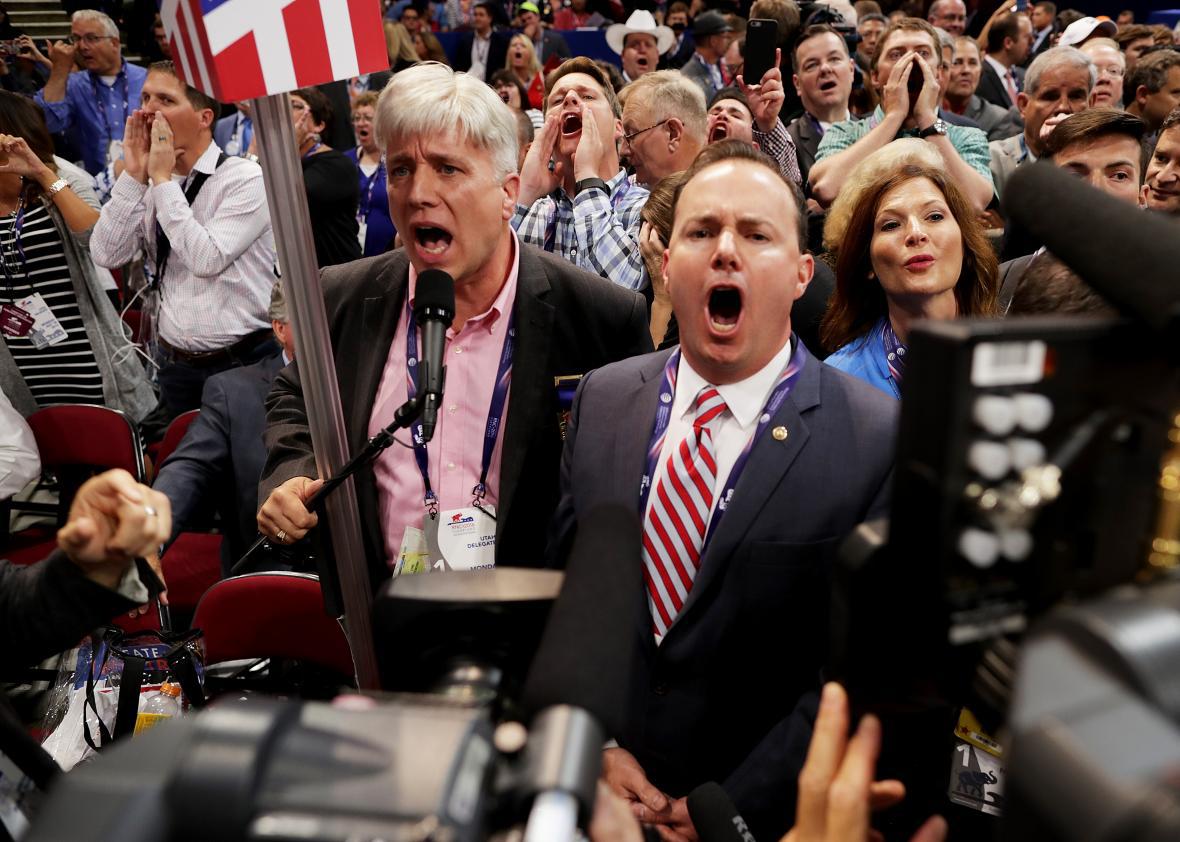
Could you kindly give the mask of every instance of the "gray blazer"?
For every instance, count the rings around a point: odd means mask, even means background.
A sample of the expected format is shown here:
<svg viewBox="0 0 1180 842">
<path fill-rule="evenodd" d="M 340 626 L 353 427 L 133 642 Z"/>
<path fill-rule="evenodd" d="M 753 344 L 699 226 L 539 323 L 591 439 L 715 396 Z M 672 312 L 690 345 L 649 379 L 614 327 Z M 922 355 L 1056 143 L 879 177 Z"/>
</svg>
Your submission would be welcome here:
<svg viewBox="0 0 1180 842">
<path fill-rule="evenodd" d="M 885 514 L 889 503 L 898 403 L 872 387 L 813 358 L 808 359 L 795 387 L 753 449 L 725 515 L 706 548 L 685 606 L 659 647 L 655 646 L 645 592 L 635 593 L 633 620 L 642 655 L 622 733 L 613 736 L 637 757 L 653 784 L 677 798 L 709 779 L 723 783 L 758 838 L 779 838 L 794 816 L 793 794 L 810 735 L 810 714 L 799 714 L 815 700 L 825 659 L 829 596 L 827 577 L 838 543 L 859 523 Z M 601 503 L 617 503 L 635 510 L 665 366 L 670 350 L 622 361 L 584 377 L 572 407 L 562 462 L 562 494 L 555 517 L 553 547 L 562 548 L 573 538 L 579 517 Z M 785 427 L 786 437 L 770 435 L 774 427 Z"/>
<path fill-rule="evenodd" d="M 1002 199 L 1003 189 L 1007 180 L 1020 164 L 1025 160 L 1032 162 L 1036 160 L 1035 154 L 1030 150 L 1026 153 L 1022 144 L 1023 138 L 1023 132 L 1007 139 L 989 142 L 990 166 L 996 197 Z"/>
<path fill-rule="evenodd" d="M 974 120 L 987 135 L 989 141 L 997 141 L 1009 138 L 1022 132 L 1024 127 L 1023 120 L 1016 108 L 1005 109 L 982 99 L 977 95 L 973 95 L 963 115 Z"/>
<path fill-rule="evenodd" d="M 699 62 L 690 58 L 680 69 L 681 74 L 699 86 L 704 94 L 706 105 L 717 90 L 707 69 Z"/>
<path fill-rule="evenodd" d="M 124 325 L 107 296 L 88 250 L 89 230 L 77 234 L 70 232 L 56 207 L 47 202 L 48 210 L 61 238 L 82 321 L 102 375 L 104 403 L 108 407 L 124 411 L 137 423 L 156 405 L 157 400 L 144 368 L 124 332 Z M 24 381 L 6 343 L 0 343 L 0 386 L 18 411 L 26 417 L 40 408 Z"/>
</svg>

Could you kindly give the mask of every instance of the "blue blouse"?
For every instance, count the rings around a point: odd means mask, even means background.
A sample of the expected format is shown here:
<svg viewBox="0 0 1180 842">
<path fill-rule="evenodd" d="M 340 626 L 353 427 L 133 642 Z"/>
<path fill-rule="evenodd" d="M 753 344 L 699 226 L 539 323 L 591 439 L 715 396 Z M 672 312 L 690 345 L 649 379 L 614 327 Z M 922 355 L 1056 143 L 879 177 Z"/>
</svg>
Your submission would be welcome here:
<svg viewBox="0 0 1180 842">
<path fill-rule="evenodd" d="M 825 359 L 827 364 L 863 380 L 892 397 L 900 399 L 898 384 L 891 378 L 881 334 L 885 325 L 882 317 L 865 336 L 856 339 L 842 347 Z"/>
<path fill-rule="evenodd" d="M 354 148 L 344 153 L 356 164 L 360 190 L 357 214 L 357 221 L 366 225 L 367 231 L 362 255 L 366 257 L 382 254 L 390 250 L 397 232 L 390 215 L 389 210 L 385 167 L 380 164 L 372 176 L 366 176 L 360 169 L 359 163 L 360 149 Z"/>
</svg>

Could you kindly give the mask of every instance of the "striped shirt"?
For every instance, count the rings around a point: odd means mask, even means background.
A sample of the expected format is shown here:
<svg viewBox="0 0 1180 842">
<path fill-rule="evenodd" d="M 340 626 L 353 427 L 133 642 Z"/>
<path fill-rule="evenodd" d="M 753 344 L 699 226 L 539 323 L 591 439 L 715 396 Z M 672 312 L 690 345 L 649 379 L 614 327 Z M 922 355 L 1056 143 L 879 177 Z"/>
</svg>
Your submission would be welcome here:
<svg viewBox="0 0 1180 842">
<path fill-rule="evenodd" d="M 192 169 L 211 174 L 190 208 L 183 192 L 188 180 L 176 175 L 169 181 L 149 187 L 126 173 L 119 177 L 91 235 L 90 246 L 95 263 L 112 269 L 132 261 L 142 249 L 147 251 L 147 269 L 156 267 L 156 219 L 172 244 L 160 297 L 159 336 L 169 344 L 190 353 L 223 349 L 249 334 L 271 326 L 266 316 L 274 279 L 275 247 L 260 166 L 246 159 L 231 156 L 219 167 L 215 166 L 221 150 L 212 141 Z"/>
<path fill-rule="evenodd" d="M 640 290 L 647 286 L 647 275 L 638 243 L 642 209 L 649 195 L 648 189 L 632 184 L 625 170 L 621 170 L 608 183 L 609 195 L 598 189 L 586 189 L 571 200 L 560 185 L 551 195 L 540 198 L 529 207 L 518 204 L 511 223 L 521 241 L 564 257 L 574 264 L 627 289 Z"/>
<path fill-rule="evenodd" d="M 6 303 L 15 303 L 38 293 L 67 333 L 67 338 L 60 343 L 38 349 L 28 335 L 21 337 L 4 336 L 4 339 L 22 377 L 40 407 L 66 403 L 104 404 L 102 378 L 90 340 L 85 330 L 60 235 L 43 203 L 36 199 L 25 211 L 20 240 L 26 258 L 23 266 L 15 239 L 16 214 L 0 218 L 0 253 L 3 257 L 2 290 L 0 297 Z"/>
</svg>

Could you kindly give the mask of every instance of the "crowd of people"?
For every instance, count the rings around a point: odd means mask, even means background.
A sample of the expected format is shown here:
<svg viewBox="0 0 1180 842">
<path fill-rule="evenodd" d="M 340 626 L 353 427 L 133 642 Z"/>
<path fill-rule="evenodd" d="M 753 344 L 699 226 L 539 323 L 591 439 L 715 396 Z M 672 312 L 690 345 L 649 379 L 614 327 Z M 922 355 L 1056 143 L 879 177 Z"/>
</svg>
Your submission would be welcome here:
<svg viewBox="0 0 1180 842">
<path fill-rule="evenodd" d="M 1012 174 L 1042 159 L 1144 212 L 1180 221 L 1180 24 L 1174 29 L 1036 4 L 870 0 L 630 3 L 611 1 L 397 0 L 384 13 L 389 70 L 290 92 L 291 116 L 321 276 L 349 449 L 355 454 L 418 389 L 420 331 L 413 312 L 420 273 L 440 268 L 455 278 L 455 320 L 446 335 L 446 389 L 432 441 L 388 449 L 355 483 L 371 583 L 428 565 L 458 571 L 498 565 L 562 566 L 583 514 L 606 502 L 634 508 L 643 526 L 640 656 L 625 725 L 602 754 L 605 785 L 628 809 L 596 819 L 599 838 L 636 838 L 630 815 L 668 842 L 697 839 L 684 796 L 701 782 L 720 781 L 759 837 L 797 839 L 864 839 L 876 733 L 870 720 L 846 746 L 847 702 L 836 687 L 821 694 L 826 652 L 828 567 L 842 538 L 863 521 L 889 513 L 894 445 L 910 329 L 922 319 L 1109 312 L 1109 307 L 1009 214 L 1002 202 Z M 307 500 L 320 487 L 250 102 L 219 103 L 179 78 L 159 23 L 135 36 L 156 61 L 128 61 L 117 21 L 96 8 L 74 11 L 69 39 L 40 44 L 12 27 L 0 5 L 0 202 L 4 302 L 0 314 L 0 493 L 10 498 L 41 475 L 28 415 L 59 403 L 99 404 L 123 411 L 152 442 L 183 412 L 201 411 L 174 454 L 154 470 L 153 490 L 110 475 L 84 490 L 51 568 L 75 567 L 114 596 L 90 602 L 113 611 L 159 592 L 154 572 L 127 565 L 185 531 L 220 530 L 224 575 L 259 531 L 280 548 L 307 547 L 319 523 Z M 598 29 L 615 62 L 573 54 L 562 32 Z M 857 779 L 858 810 L 823 818 L 845 774 Z M 753 20 L 774 22 L 774 55 L 748 35 Z M 747 59 L 771 64 L 758 79 L 744 74 Z M 580 379 L 571 404 L 554 383 Z M 946 826 L 934 821 L 919 838 L 940 838 Z M 135 553 L 118 523 L 131 517 Z M 795 794 L 806 763 L 813 785 Z"/>
</svg>

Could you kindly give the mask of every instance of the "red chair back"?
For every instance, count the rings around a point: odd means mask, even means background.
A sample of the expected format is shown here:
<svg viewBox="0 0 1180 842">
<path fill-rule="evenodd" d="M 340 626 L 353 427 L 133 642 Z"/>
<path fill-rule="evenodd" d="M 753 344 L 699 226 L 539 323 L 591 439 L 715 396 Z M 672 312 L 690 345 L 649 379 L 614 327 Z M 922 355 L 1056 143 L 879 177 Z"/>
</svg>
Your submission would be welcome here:
<svg viewBox="0 0 1180 842">
<path fill-rule="evenodd" d="M 354 668 L 348 642 L 338 621 L 325 613 L 319 579 L 313 575 L 289 572 L 264 572 L 228 578 L 215 584 L 201 597 L 193 619 L 193 627 L 203 629 L 206 663 L 211 664 L 235 660 L 277 658 L 307 662 L 331 669 L 342 675 L 353 676 Z"/>
<path fill-rule="evenodd" d="M 106 407 L 86 404 L 65 404 L 42 409 L 29 416 L 27 420 L 36 440 L 43 467 L 47 470 L 74 467 L 86 467 L 102 470 L 121 468 L 128 471 L 138 482 L 143 482 L 145 472 L 143 451 L 136 427 L 124 412 Z"/>
<path fill-rule="evenodd" d="M 199 409 L 195 409 L 183 413 L 172 420 L 165 433 L 157 453 L 157 466 L 162 466 L 167 459 L 176 449 L 186 434 L 188 429 L 199 414 Z"/>
</svg>

